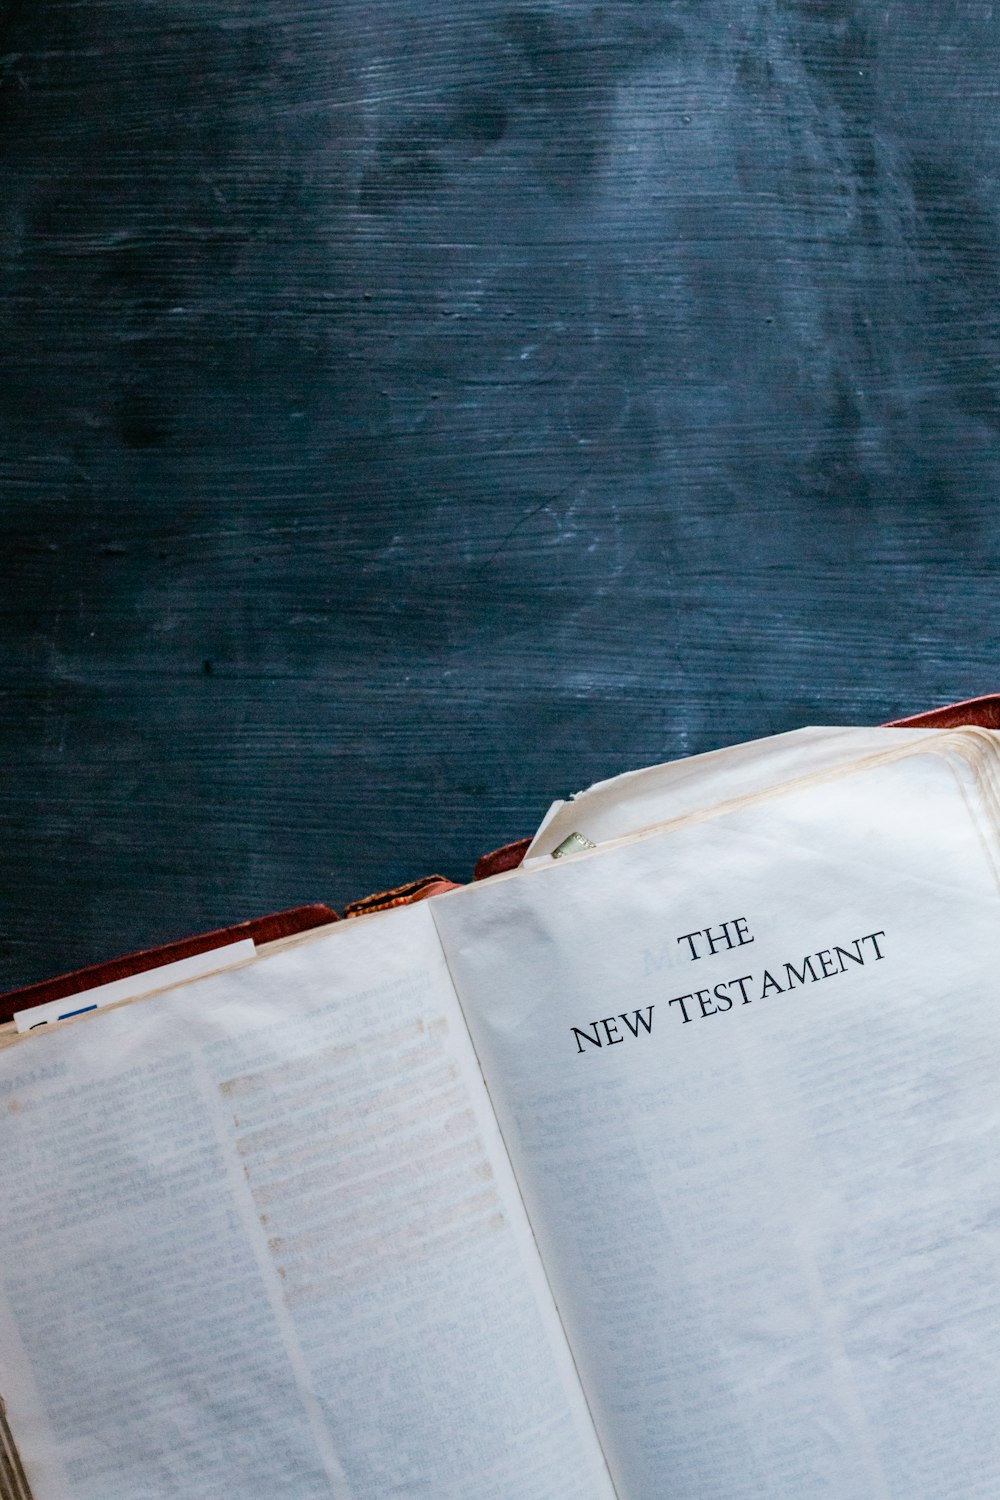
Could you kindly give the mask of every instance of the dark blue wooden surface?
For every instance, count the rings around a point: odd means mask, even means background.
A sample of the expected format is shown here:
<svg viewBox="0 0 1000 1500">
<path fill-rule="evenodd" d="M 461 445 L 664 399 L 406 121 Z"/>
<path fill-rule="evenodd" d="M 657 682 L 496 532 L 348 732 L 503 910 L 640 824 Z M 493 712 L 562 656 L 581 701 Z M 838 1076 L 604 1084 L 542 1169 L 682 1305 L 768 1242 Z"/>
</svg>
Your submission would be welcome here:
<svg viewBox="0 0 1000 1500">
<path fill-rule="evenodd" d="M 998 687 L 996 603 L 1000 466 L 1000 6 L 964 0 L 570 0 L 526 6 L 483 0 L 10 0 L 0 6 L 0 609 L 1 613 L 0 976 L 9 985 L 118 950 L 310 898 L 342 901 L 430 869 L 465 879 L 478 852 L 533 829 L 551 797 L 621 769 L 811 722 L 867 722 Z"/>
</svg>

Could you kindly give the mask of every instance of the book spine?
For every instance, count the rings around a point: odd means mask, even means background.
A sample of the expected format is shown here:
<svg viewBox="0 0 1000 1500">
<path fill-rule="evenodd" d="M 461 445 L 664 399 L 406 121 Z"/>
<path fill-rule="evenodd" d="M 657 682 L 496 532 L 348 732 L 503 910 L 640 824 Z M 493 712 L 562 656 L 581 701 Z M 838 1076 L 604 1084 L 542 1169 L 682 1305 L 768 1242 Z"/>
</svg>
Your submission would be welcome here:
<svg viewBox="0 0 1000 1500">
<path fill-rule="evenodd" d="M 5 1403 L 0 1397 L 0 1500 L 33 1500 L 33 1496 L 11 1432 L 7 1416 Z"/>
</svg>

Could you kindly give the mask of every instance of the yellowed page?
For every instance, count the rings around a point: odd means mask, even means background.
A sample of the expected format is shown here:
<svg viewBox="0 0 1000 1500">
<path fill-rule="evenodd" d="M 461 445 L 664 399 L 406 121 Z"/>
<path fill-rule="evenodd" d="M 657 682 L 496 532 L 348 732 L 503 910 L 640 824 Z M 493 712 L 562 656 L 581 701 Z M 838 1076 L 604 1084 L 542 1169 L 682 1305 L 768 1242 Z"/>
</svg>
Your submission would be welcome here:
<svg viewBox="0 0 1000 1500">
<path fill-rule="evenodd" d="M 912 747 L 922 738 L 933 738 L 942 731 L 857 727 L 810 727 L 630 772 L 602 781 L 551 807 L 532 842 L 525 859 L 525 867 L 548 857 L 570 833 L 579 832 L 593 843 L 604 844 L 680 818 L 704 812 L 719 804 L 762 795 L 791 781 L 837 772 L 857 761 Z"/>
</svg>

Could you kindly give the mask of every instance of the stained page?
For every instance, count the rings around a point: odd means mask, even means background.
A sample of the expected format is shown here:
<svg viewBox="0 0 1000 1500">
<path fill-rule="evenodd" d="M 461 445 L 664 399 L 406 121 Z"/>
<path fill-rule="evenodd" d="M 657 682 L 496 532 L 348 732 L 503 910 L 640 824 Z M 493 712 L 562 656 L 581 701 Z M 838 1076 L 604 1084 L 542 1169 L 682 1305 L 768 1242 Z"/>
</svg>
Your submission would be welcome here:
<svg viewBox="0 0 1000 1500">
<path fill-rule="evenodd" d="M 239 970 L 23 1039 L 0 1053 L 0 1394 L 36 1500 L 385 1500 L 390 1494 L 425 1500 L 607 1500 L 613 1494 L 427 911 L 420 907 L 360 921 Z"/>
<path fill-rule="evenodd" d="M 900 762 L 606 851 L 583 855 L 440 899 L 436 920 L 622 1500 L 949 1500 L 1000 1494 L 1000 1276 L 1000 1016 L 995 979 L 1000 939 L 1000 900 L 973 774 L 964 762 L 921 753 Z"/>
</svg>

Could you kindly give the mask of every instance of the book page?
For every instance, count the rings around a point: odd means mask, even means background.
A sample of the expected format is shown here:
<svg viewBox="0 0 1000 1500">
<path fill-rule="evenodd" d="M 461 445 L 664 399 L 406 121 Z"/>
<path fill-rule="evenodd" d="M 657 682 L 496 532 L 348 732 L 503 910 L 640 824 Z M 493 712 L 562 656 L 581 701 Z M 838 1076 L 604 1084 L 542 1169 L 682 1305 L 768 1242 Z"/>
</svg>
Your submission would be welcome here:
<svg viewBox="0 0 1000 1500">
<path fill-rule="evenodd" d="M 361 920 L 248 967 L 28 1037 L 0 1053 L 0 1395 L 35 1500 L 384 1500 L 392 1494 L 427 1500 L 612 1500 L 612 1489 L 426 907 Z"/>
<path fill-rule="evenodd" d="M 1000 1440 L 995 1395 L 1000 1377 L 1000 1017 L 995 984 L 1000 898 L 970 774 L 960 761 L 922 754 L 703 822 L 445 896 L 433 910 L 621 1500 L 949 1500 L 1000 1494 Z"/>
<path fill-rule="evenodd" d="M 833 772 L 866 757 L 874 758 L 940 736 L 942 731 L 883 727 L 809 727 L 626 773 L 598 783 L 550 807 L 522 862 L 526 869 L 547 858 L 573 831 L 600 845 L 722 804 L 755 796 L 783 787 L 787 782 Z"/>
</svg>

